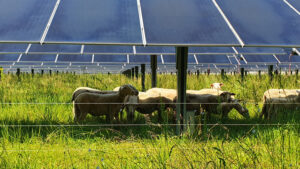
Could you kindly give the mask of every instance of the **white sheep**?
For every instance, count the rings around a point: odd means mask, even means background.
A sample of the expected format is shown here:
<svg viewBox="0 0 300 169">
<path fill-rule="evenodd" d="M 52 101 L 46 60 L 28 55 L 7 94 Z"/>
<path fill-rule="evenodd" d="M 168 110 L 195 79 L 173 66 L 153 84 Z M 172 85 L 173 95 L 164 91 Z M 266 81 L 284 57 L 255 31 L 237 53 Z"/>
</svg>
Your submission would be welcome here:
<svg viewBox="0 0 300 169">
<path fill-rule="evenodd" d="M 223 83 L 214 83 L 210 85 L 212 86 L 211 87 L 212 89 L 221 90 L 221 88 L 223 85 Z"/>
<path fill-rule="evenodd" d="M 280 112 L 289 110 L 296 111 L 300 112 L 300 90 L 298 89 L 270 89 L 265 92 L 263 98 L 263 102 L 264 102 L 260 118 L 264 117 L 264 118 L 269 120 L 270 119 L 275 115 Z"/>
<path fill-rule="evenodd" d="M 129 85 L 124 85 L 120 87 L 119 92 L 106 94 L 103 94 L 87 92 L 82 93 L 77 96 L 74 101 L 74 121 L 80 121 L 84 120 L 87 114 L 90 114 L 94 116 L 98 116 L 105 115 L 106 117 L 107 122 L 112 122 L 113 117 L 115 117 L 118 113 L 125 103 L 123 103 L 127 100 L 126 98 L 130 95 L 138 95 L 138 92 L 133 86 Z"/>
<path fill-rule="evenodd" d="M 174 99 L 177 95 L 177 91 L 175 89 L 171 89 L 157 88 L 153 88 L 148 90 L 147 89 L 146 94 L 153 97 L 159 97 L 159 96 L 167 98 L 171 100 L 175 100 Z"/>
<path fill-rule="evenodd" d="M 172 100 L 163 96 L 159 96 L 155 94 L 153 97 L 153 95 L 149 95 L 149 93 L 143 92 L 139 92 L 139 93 L 138 97 L 134 96 L 130 96 L 128 102 L 133 103 L 138 103 L 134 106 L 126 107 L 126 108 L 128 115 L 130 121 L 131 119 L 132 121 L 134 112 L 136 111 L 142 114 L 151 114 L 155 111 L 158 111 L 158 121 L 161 122 L 162 120 L 162 118 L 161 111 L 165 110 L 168 108 L 175 108 L 175 107 Z"/>
</svg>

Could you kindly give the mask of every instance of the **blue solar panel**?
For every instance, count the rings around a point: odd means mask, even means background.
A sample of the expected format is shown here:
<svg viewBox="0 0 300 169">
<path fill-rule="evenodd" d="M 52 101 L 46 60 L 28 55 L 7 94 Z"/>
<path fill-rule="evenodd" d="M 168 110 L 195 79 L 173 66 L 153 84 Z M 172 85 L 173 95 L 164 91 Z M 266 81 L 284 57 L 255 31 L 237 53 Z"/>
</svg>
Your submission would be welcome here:
<svg viewBox="0 0 300 169">
<path fill-rule="evenodd" d="M 123 1 L 115 0 L 62 0 L 58 8 L 46 38 L 45 42 L 80 42 L 91 43 L 95 42 L 100 43 L 137 43 L 141 44 L 142 40 L 139 20 L 137 6 L 137 2 L 133 0 L 121 0 Z"/>
<path fill-rule="evenodd" d="M 25 0 L 0 0 L 0 41 L 35 41 L 39 42 L 49 19 L 56 2 L 55 0 L 29 0 L 23 1 Z"/>
<path fill-rule="evenodd" d="M 129 58 L 129 62 L 132 63 L 141 63 L 150 64 L 150 56 L 148 55 L 131 55 Z"/>
<path fill-rule="evenodd" d="M 28 44 L 0 44 L 0 53 L 20 53 L 25 52 L 28 46 Z"/>
<path fill-rule="evenodd" d="M 116 63 L 126 63 L 127 61 L 127 56 L 125 55 L 95 55 L 94 58 L 94 62 L 101 62 Z"/>
<path fill-rule="evenodd" d="M 236 47 L 236 51 L 237 49 L 238 53 L 243 54 L 257 54 L 261 53 L 276 54 L 284 54 L 287 52 L 282 48 L 271 48 L 255 47 L 243 47 L 245 48 L 240 47 Z"/>
<path fill-rule="evenodd" d="M 92 60 L 92 55 L 59 55 L 57 61 L 58 62 L 91 62 Z"/>
<path fill-rule="evenodd" d="M 129 54 L 133 54 L 133 47 L 131 46 L 120 46 L 104 45 L 85 45 L 84 49 L 84 53 L 93 53 L 91 54 L 100 53 L 114 53 Z"/>
<path fill-rule="evenodd" d="M 54 63 L 56 56 L 57 55 L 36 55 L 30 54 L 26 55 L 24 53 L 20 59 L 20 61 L 40 61 L 44 62 L 49 61 L 53 61 Z"/>
<path fill-rule="evenodd" d="M 249 63 L 253 62 L 258 63 L 276 63 L 278 62 L 273 55 L 243 55 L 244 57 L 247 61 Z"/>
<path fill-rule="evenodd" d="M 289 56 L 291 55 L 276 55 L 277 57 L 280 61 L 281 62 L 298 62 L 299 64 L 300 60 L 300 56 L 295 55 Z"/>
<path fill-rule="evenodd" d="M 17 61 L 19 57 L 19 54 L 2 54 L 4 55 L 0 55 L 0 61 Z"/>
<path fill-rule="evenodd" d="M 164 63 L 171 64 L 175 64 L 176 62 L 176 56 L 174 55 L 163 55 L 163 57 Z M 193 64 L 197 63 L 196 62 L 194 58 L 194 55 L 188 55 L 188 63 Z M 158 59 L 158 63 L 161 63 L 162 62 L 161 57 L 159 54 Z"/>
<path fill-rule="evenodd" d="M 300 11 L 300 1 L 298 0 L 287 0 L 289 3 L 299 11 Z"/>
<path fill-rule="evenodd" d="M 228 55 L 196 55 L 197 59 L 199 64 L 206 63 L 206 64 L 209 63 L 224 64 L 230 64 L 230 62 L 227 56 Z"/>
<path fill-rule="evenodd" d="M 299 16 L 288 7 L 283 1 L 279 0 L 219 0 L 217 1 L 227 17 L 233 26 L 244 41 L 246 45 L 268 45 L 272 46 L 299 45 L 300 43 L 300 39 L 295 35 L 300 35 L 300 21 Z"/>
<path fill-rule="evenodd" d="M 52 62 L 54 63 L 49 62 L 45 62 L 44 65 L 45 66 L 67 66 L 70 64 L 68 63 L 56 63 Z"/>
<path fill-rule="evenodd" d="M 28 66 L 41 65 L 41 62 L 17 62 L 16 61 L 15 66 L 21 65 L 24 66 Z"/>
<path fill-rule="evenodd" d="M 233 47 L 190 47 L 189 49 L 189 53 L 195 53 L 195 54 L 199 53 L 197 54 L 202 53 L 218 53 L 229 54 L 233 54 L 235 53 L 233 49 L 231 48 Z"/>
<path fill-rule="evenodd" d="M 38 44 L 32 44 L 29 50 L 29 52 L 36 53 L 42 52 L 47 53 L 76 53 L 80 54 L 81 49 L 81 45 L 71 45 L 53 44 L 46 44 L 42 45 Z"/>
<path fill-rule="evenodd" d="M 145 46 L 147 47 L 141 46 L 136 46 L 136 53 L 139 54 L 175 54 L 175 47 L 171 47 L 157 46 Z"/>
<path fill-rule="evenodd" d="M 231 64 L 237 65 L 238 63 L 237 59 L 234 57 L 229 57 L 228 59 L 230 60 Z"/>
<path fill-rule="evenodd" d="M 214 44 L 219 45 L 238 44 L 238 42 L 215 6 L 212 1 L 206 0 L 141 0 L 141 6 L 144 20 L 146 39 L 148 44 L 196 44 L 203 45 Z"/>
</svg>

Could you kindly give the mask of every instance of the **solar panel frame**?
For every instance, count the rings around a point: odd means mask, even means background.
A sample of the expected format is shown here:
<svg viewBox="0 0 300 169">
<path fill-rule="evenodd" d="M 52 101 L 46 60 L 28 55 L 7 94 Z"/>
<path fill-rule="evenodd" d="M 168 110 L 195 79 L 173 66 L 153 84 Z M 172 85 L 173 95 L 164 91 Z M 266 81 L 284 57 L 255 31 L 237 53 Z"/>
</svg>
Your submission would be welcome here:
<svg viewBox="0 0 300 169">
<path fill-rule="evenodd" d="M 180 0 L 150 0 L 152 1 L 145 0 L 141 0 L 141 9 L 143 13 L 143 21 L 145 28 L 145 32 L 147 41 L 147 45 L 153 46 L 157 45 L 180 46 L 239 46 L 241 45 L 236 38 L 212 2 L 207 0 L 188 0 L 184 1 Z M 198 25 L 206 25 L 205 27 Z"/>
<path fill-rule="evenodd" d="M 246 47 L 253 47 L 257 46 L 266 47 L 300 47 L 300 40 L 294 35 L 300 35 L 300 30 L 297 28 L 300 27 L 300 23 L 299 16 L 291 10 L 285 5 L 283 1 L 272 1 L 250 0 L 252 1 L 244 0 L 237 1 L 233 0 L 228 0 L 224 1 L 220 0 L 215 0 L 221 7 L 225 14 L 244 42 Z"/>
<path fill-rule="evenodd" d="M 136 1 L 130 0 L 125 0 L 121 1 L 115 0 L 90 0 L 86 1 L 78 0 L 65 0 L 60 3 L 46 37 L 44 43 L 54 43 L 77 44 L 91 44 L 114 45 L 143 45 L 139 19 Z"/>
<path fill-rule="evenodd" d="M 52 13 L 54 6 L 55 8 L 56 1 L 52 0 L 26 0 L 25 4 L 23 0 L 11 0 L 7 1 L 0 1 L 0 8 L 1 6 L 0 15 L 0 43 L 8 42 L 9 43 L 16 43 L 14 42 L 22 43 L 26 43 L 30 42 L 39 43 L 44 31 L 48 21 Z"/>
</svg>

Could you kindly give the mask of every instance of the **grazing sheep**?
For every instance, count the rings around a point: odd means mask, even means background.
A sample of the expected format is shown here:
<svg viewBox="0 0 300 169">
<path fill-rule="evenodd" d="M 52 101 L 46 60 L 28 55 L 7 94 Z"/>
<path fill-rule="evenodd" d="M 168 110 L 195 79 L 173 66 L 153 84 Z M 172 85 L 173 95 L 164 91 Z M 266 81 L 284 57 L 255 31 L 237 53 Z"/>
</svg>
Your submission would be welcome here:
<svg viewBox="0 0 300 169">
<path fill-rule="evenodd" d="M 167 98 L 171 100 L 175 100 L 174 99 L 177 95 L 177 91 L 175 89 L 171 89 L 157 88 L 153 88 L 146 91 L 146 93 L 147 95 L 155 97 L 157 96 L 161 96 Z"/>
<path fill-rule="evenodd" d="M 87 87 L 79 87 L 76 89 L 75 90 L 72 95 L 72 101 L 74 101 L 77 96 L 82 93 L 86 92 L 99 94 L 103 94 L 118 93 L 115 91 L 102 91 L 100 90 Z"/>
<path fill-rule="evenodd" d="M 130 103 L 134 103 L 134 102 L 138 103 L 134 106 L 131 106 L 132 110 L 127 107 L 126 108 L 127 111 L 129 116 L 131 119 L 129 120 L 132 120 L 134 111 L 137 111 L 142 114 L 151 114 L 155 111 L 158 111 L 158 121 L 161 122 L 162 120 L 161 110 L 165 110 L 168 108 L 173 108 L 175 107 L 172 100 L 168 98 L 161 96 L 152 96 L 147 93 L 143 92 L 140 92 L 138 96 L 139 97 L 134 96 L 130 96 L 128 102 Z"/>
<path fill-rule="evenodd" d="M 295 110 L 300 110 L 300 90 L 298 89 L 270 89 L 265 92 L 263 98 L 263 102 L 264 102 L 262 110 L 260 117 L 261 119 L 264 115 L 264 118 L 269 120 L 270 119 L 275 115 L 281 111 L 292 110 L 297 111 Z"/>
<path fill-rule="evenodd" d="M 187 90 L 187 93 L 190 94 L 201 94 L 199 95 L 204 94 L 219 95 L 225 92 L 225 91 L 213 89 L 202 89 L 200 90 Z M 231 96 L 230 94 L 230 98 L 227 99 L 234 99 L 235 94 L 233 92 Z"/>
<path fill-rule="evenodd" d="M 124 102 L 129 95 L 138 95 L 138 92 L 133 86 L 129 85 L 124 85 L 120 87 L 119 91 L 115 93 L 103 94 L 89 92 L 85 92 L 80 94 L 75 98 L 74 103 L 74 121 L 80 121 L 84 120 L 87 114 L 90 114 L 94 116 L 98 116 L 105 115 L 106 117 L 107 122 L 112 122 L 113 117 L 117 117 L 116 116 L 125 103 Z"/>
<path fill-rule="evenodd" d="M 220 112 L 221 110 L 222 116 L 223 117 L 227 117 L 229 112 L 234 108 L 235 109 L 243 116 L 246 118 L 250 117 L 247 109 L 242 107 L 237 100 L 231 98 L 232 94 L 233 96 L 235 94 L 228 92 L 224 92 L 219 95 L 207 94 L 193 94 L 187 93 L 186 100 L 187 100 L 187 104 L 186 106 L 188 111 L 195 111 L 196 109 L 196 115 L 200 115 L 200 107 L 208 113 L 207 115 L 210 116 L 210 114 L 216 114 Z M 176 100 L 177 99 L 173 100 L 176 101 Z"/>
</svg>

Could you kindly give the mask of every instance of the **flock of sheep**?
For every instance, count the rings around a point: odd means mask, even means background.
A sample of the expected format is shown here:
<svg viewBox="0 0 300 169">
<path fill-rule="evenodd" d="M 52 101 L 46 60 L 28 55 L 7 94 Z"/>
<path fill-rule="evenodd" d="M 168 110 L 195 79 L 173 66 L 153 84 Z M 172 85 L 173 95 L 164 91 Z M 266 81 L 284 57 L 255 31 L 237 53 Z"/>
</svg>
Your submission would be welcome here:
<svg viewBox="0 0 300 169">
<path fill-rule="evenodd" d="M 171 109 L 175 112 L 177 97 L 177 91 L 173 89 L 154 88 L 150 89 L 145 92 L 139 92 L 136 88 L 131 85 L 125 85 L 116 88 L 112 91 L 103 91 L 86 87 L 80 87 L 75 90 L 72 97 L 74 117 L 74 121 L 77 122 L 84 120 L 88 113 L 94 116 L 101 116 L 105 115 L 108 123 L 112 123 L 112 119 L 120 120 L 119 117 L 123 113 L 123 109 L 126 109 L 127 115 L 127 120 L 129 121 L 133 120 L 135 111 L 136 111 L 142 114 L 151 114 L 156 111 L 158 111 L 158 120 L 161 121 L 162 119 L 161 111 Z M 205 112 L 208 118 L 212 114 L 221 113 L 222 117 L 227 117 L 229 112 L 233 109 L 236 109 L 244 118 L 250 118 L 248 110 L 240 104 L 238 99 L 233 98 L 235 94 L 227 91 L 222 91 L 220 88 L 222 84 L 214 83 L 210 89 L 194 90 L 187 90 L 186 99 L 187 104 L 186 105 L 187 111 L 194 111 L 196 116 L 203 112 Z M 294 89 L 295 90 L 279 89 L 270 89 L 264 93 L 263 99 L 264 103 L 261 115 L 266 119 L 269 119 L 281 109 L 288 109 L 296 111 L 300 111 L 300 90 Z"/>
</svg>

